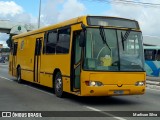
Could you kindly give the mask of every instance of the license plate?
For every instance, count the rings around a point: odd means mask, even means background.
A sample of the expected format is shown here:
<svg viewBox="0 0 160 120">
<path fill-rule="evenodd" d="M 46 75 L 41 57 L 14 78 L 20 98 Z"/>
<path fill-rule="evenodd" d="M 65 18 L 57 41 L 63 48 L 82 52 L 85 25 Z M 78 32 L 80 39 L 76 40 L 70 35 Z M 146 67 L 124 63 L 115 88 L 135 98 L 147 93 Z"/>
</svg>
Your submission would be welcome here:
<svg viewBox="0 0 160 120">
<path fill-rule="evenodd" d="M 124 91 L 122 90 L 116 90 L 115 89 L 114 94 L 124 94 Z"/>
</svg>

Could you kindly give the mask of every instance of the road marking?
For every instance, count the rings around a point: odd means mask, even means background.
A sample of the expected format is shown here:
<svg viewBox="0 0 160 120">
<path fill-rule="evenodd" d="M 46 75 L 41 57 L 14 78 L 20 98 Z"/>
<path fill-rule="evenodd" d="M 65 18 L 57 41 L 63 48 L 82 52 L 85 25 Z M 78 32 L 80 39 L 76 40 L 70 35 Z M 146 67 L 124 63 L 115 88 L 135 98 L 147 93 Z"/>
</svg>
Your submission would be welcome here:
<svg viewBox="0 0 160 120">
<path fill-rule="evenodd" d="M 0 66 L 6 65 L 7 66 L 9 64 L 0 64 Z"/>
<path fill-rule="evenodd" d="M 147 88 L 151 89 L 160 90 L 160 86 L 158 85 L 147 85 Z"/>
<path fill-rule="evenodd" d="M 54 96 L 54 94 L 44 91 L 40 89 L 34 88 L 36 87 L 29 86 L 24 84 L 24 86 L 28 87 L 33 89 L 44 93 L 47 94 Z"/>
<path fill-rule="evenodd" d="M 0 78 L 8 80 L 12 82 L 14 81 L 10 79 L 5 77 L 0 76 Z"/>
<path fill-rule="evenodd" d="M 105 112 L 104 112 L 98 109 L 88 106 L 83 106 L 91 110 L 99 112 L 106 115 L 110 117 L 112 117 L 119 120 L 127 120 L 121 117 L 113 116 L 115 115 Z"/>
<path fill-rule="evenodd" d="M 94 111 L 101 111 L 101 110 L 91 107 L 87 106 L 85 106 L 85 107 Z"/>
<path fill-rule="evenodd" d="M 7 65 L 3 64 L 5 65 L 0 65 L 0 66 L 5 67 L 9 65 Z M 7 67 L 6 69 L 8 69 Z"/>
<path fill-rule="evenodd" d="M 31 86 L 26 85 L 24 84 L 25 85 L 22 84 L 20 85 L 26 86 L 35 90 L 48 94 L 54 96 L 54 94 L 47 92 L 44 91 L 33 87 Z M 13 82 L 14 81 L 10 79 L 5 77 L 0 76 L 0 78 Z"/>
</svg>

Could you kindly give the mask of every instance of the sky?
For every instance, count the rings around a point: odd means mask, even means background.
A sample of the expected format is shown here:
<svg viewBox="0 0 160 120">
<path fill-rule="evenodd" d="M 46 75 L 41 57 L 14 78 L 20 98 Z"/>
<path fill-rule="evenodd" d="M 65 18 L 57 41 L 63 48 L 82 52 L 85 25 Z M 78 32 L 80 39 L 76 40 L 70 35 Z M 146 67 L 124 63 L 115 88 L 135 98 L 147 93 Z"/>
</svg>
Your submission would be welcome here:
<svg viewBox="0 0 160 120">
<path fill-rule="evenodd" d="M 115 2 L 108 3 L 109 0 L 41 0 L 42 1 L 41 8 L 41 27 L 44 26 L 57 23 L 68 19 L 83 15 L 97 15 L 110 16 L 123 17 L 137 20 L 140 24 L 141 30 L 142 28 L 143 35 L 156 36 L 160 37 L 160 25 L 159 20 L 160 22 L 160 6 L 157 7 L 155 6 L 150 7 L 137 5 L 129 4 L 123 4 Z M 4 0 L 0 0 L 0 20 L 9 20 L 17 22 L 31 23 L 37 25 L 38 18 L 39 12 L 39 4 L 40 0 Z M 5 47 L 7 47 L 6 46 L 5 42 L 9 35 L 0 33 L 0 44 L 3 43 Z M 153 3 L 160 4 L 160 0 L 129 0 L 132 1 L 136 1 L 148 3 Z M 160 44 L 160 41 L 159 43 L 156 44 Z"/>
</svg>

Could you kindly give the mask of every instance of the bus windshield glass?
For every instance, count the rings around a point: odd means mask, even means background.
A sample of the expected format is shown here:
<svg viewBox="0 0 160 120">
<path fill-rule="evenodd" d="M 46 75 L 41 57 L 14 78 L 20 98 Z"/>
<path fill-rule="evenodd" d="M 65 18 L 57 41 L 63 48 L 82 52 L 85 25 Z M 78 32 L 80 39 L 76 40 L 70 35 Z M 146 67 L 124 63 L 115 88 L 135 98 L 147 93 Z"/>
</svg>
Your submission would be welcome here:
<svg viewBox="0 0 160 120">
<path fill-rule="evenodd" d="M 87 28 L 87 34 L 85 51 L 84 64 L 83 66 L 84 70 L 103 71 L 144 71 L 144 60 L 143 53 L 142 40 L 142 36 L 141 32 L 130 31 L 127 36 L 126 39 L 123 39 L 125 34 L 128 30 L 123 30 L 109 29 L 103 28 L 103 34 L 102 34 L 100 29 L 98 28 Z M 105 42 L 104 40 L 105 37 Z"/>
</svg>

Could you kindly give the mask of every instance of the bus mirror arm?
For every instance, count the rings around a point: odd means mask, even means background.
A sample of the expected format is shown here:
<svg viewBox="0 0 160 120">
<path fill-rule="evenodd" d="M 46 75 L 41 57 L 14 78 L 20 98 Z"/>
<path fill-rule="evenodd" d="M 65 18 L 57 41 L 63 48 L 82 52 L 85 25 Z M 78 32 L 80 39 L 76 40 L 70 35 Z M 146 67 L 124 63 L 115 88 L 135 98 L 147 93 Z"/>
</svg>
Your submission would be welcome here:
<svg viewBox="0 0 160 120">
<path fill-rule="evenodd" d="M 79 41 L 79 46 L 81 47 L 85 47 L 85 37 L 86 39 L 85 35 L 85 31 L 81 31 Z"/>
<path fill-rule="evenodd" d="M 79 45 L 81 47 L 85 47 L 85 43 L 86 33 L 86 27 L 82 22 L 81 25 L 82 30 L 80 34 Z"/>
<path fill-rule="evenodd" d="M 83 31 L 86 31 L 86 26 L 82 23 L 81 22 L 81 27 Z"/>
</svg>

